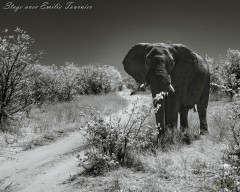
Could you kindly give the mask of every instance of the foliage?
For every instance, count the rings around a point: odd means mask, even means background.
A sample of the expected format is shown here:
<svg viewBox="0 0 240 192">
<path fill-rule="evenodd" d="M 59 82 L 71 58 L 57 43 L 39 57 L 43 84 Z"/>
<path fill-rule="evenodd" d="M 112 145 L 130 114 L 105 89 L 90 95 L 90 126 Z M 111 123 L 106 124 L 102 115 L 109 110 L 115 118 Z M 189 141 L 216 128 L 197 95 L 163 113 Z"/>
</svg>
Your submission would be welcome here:
<svg viewBox="0 0 240 192">
<path fill-rule="evenodd" d="M 8 33 L 8 29 L 4 31 L 2 37 L 0 37 L 0 125 L 2 130 L 2 125 L 11 117 L 16 113 L 26 108 L 31 102 L 31 90 L 28 88 L 31 87 L 31 83 L 30 79 L 29 72 L 32 66 L 37 63 L 39 58 L 42 54 L 42 52 L 35 54 L 31 54 L 29 50 L 33 43 L 34 43 L 34 39 L 30 37 L 27 33 L 19 28 L 16 28 L 13 35 Z"/>
<path fill-rule="evenodd" d="M 212 94 L 217 93 L 219 93 L 224 88 L 225 84 L 225 78 L 224 67 L 223 62 L 216 62 L 213 58 L 206 56 L 205 60 L 206 60 L 209 65 L 210 69 L 211 76 L 210 77 L 211 88 L 210 90 Z M 222 59 L 221 61 L 223 61 Z"/>
<path fill-rule="evenodd" d="M 239 191 L 240 189 L 240 182 L 239 184 L 240 178 L 240 104 L 239 102 L 235 102 L 231 110 L 230 109 L 230 114 L 228 120 L 228 127 L 230 130 L 231 137 L 228 139 L 230 140 L 228 149 L 224 151 L 221 164 L 222 164 L 222 167 L 218 175 L 215 179 L 213 184 L 217 190 L 224 189 L 227 191 Z"/>
<path fill-rule="evenodd" d="M 67 63 L 63 66 L 57 68 L 55 65 L 49 66 L 45 66 L 39 65 L 35 66 L 32 70 L 32 77 L 33 85 L 32 87 L 34 100 L 37 104 L 41 105 L 47 101 L 69 101 L 73 99 L 75 95 L 80 94 L 96 94 L 114 92 L 122 89 L 122 79 L 121 75 L 114 67 L 110 66 L 106 66 L 90 65 L 78 67 L 72 63 Z"/>
<path fill-rule="evenodd" d="M 214 61 L 214 59 L 207 56 L 205 59 L 209 63 L 211 74 L 211 93 L 216 93 L 225 92 L 230 95 L 231 99 L 235 95 L 239 94 L 240 84 L 240 51 L 236 50 L 228 49 L 227 52 L 225 59 L 221 58 L 221 57 L 216 61 Z"/>
<path fill-rule="evenodd" d="M 31 89 L 33 93 L 32 96 L 35 103 L 36 105 L 40 107 L 44 102 L 48 101 L 52 101 L 56 98 L 58 94 L 57 89 L 58 91 L 56 84 L 57 82 L 55 77 L 56 70 L 56 66 L 50 66 L 36 65 L 32 68 L 31 73 L 32 86 Z"/>
<path fill-rule="evenodd" d="M 228 49 L 227 52 L 225 64 L 226 76 L 227 77 L 226 82 L 227 87 L 231 90 L 228 90 L 233 94 L 231 95 L 237 94 L 239 93 L 240 85 L 240 51 L 238 50 L 236 50 Z"/>
<path fill-rule="evenodd" d="M 223 164 L 222 165 L 219 171 L 220 171 L 216 176 L 213 181 L 213 185 L 217 192 L 218 191 L 222 190 L 227 191 L 239 191 L 240 189 L 240 171 L 239 173 L 240 167 L 239 160 L 237 160 L 232 156 L 228 155 L 230 154 L 225 153 L 223 156 L 221 164 Z"/>
<path fill-rule="evenodd" d="M 45 66 L 37 65 L 33 70 L 33 86 L 34 98 L 36 102 L 41 104 L 47 101 L 67 101 L 72 100 L 75 95 L 80 94 L 94 94 L 107 93 L 116 91 L 121 90 L 122 86 L 122 79 L 121 75 L 114 67 L 110 66 L 106 66 L 90 65 L 78 67 L 72 63 L 67 63 L 63 66 L 57 68 L 55 65 L 49 66 Z"/>
<path fill-rule="evenodd" d="M 106 155 L 99 153 L 93 153 L 90 151 L 85 154 L 86 155 L 83 159 L 79 154 L 77 157 L 79 160 L 79 166 L 82 166 L 85 170 L 84 169 L 84 174 L 89 175 L 97 176 L 109 171 L 112 170 L 117 169 L 115 168 L 119 167 L 119 164 L 117 160 L 115 160 L 114 156 L 110 157 Z"/>
<path fill-rule="evenodd" d="M 234 144 L 239 147 L 240 150 L 240 102 L 235 102 L 230 112 L 229 123 L 229 124 L 233 138 L 234 138 Z"/>
<path fill-rule="evenodd" d="M 134 79 L 132 79 L 134 78 L 129 75 L 127 73 L 123 79 L 124 85 L 127 87 L 125 88 L 132 89 L 134 91 L 138 89 L 139 85 Z"/>
<path fill-rule="evenodd" d="M 134 157 L 134 152 L 136 151 L 150 149 L 155 148 L 157 141 L 158 130 L 155 126 L 145 125 L 144 123 L 147 118 L 151 113 L 153 106 L 145 105 L 139 105 L 140 100 L 133 103 L 133 108 L 129 112 L 125 111 L 124 113 L 120 115 L 110 116 L 108 120 L 106 120 L 100 116 L 99 112 L 93 109 L 92 115 L 85 129 L 86 135 L 85 135 L 89 142 L 90 146 L 89 152 L 87 153 L 85 158 L 81 159 L 81 165 L 87 164 L 83 167 L 85 168 L 85 173 L 94 173 L 103 174 L 107 167 L 114 168 L 108 164 L 114 160 L 116 167 L 119 165 L 134 167 L 137 169 L 141 169 L 141 162 Z M 164 93 L 159 93 L 156 97 L 154 101 L 156 101 L 163 98 Z M 103 157 L 105 157 L 105 161 L 103 164 Z M 124 116 L 128 117 L 124 121 Z M 161 106 L 158 106 L 157 110 Z M 86 165 L 90 165 L 90 167 Z"/>
<path fill-rule="evenodd" d="M 59 98 L 57 98 L 61 101 L 62 100 L 67 101 L 71 100 L 76 93 L 77 80 L 77 76 L 79 73 L 79 68 L 77 67 L 72 63 L 66 63 L 65 66 L 61 66 L 59 70 L 54 70 L 58 72 L 57 73 L 56 75 L 57 81 L 56 83 L 58 88 L 58 92 Z"/>
<path fill-rule="evenodd" d="M 106 65 L 102 66 L 98 65 L 86 65 L 88 66 L 84 66 L 80 67 L 80 70 L 78 76 L 78 83 L 77 92 L 80 94 L 96 94 L 113 92 L 117 91 L 122 90 L 122 84 L 123 86 L 122 78 L 121 74 L 112 66 L 108 66 Z"/>
</svg>

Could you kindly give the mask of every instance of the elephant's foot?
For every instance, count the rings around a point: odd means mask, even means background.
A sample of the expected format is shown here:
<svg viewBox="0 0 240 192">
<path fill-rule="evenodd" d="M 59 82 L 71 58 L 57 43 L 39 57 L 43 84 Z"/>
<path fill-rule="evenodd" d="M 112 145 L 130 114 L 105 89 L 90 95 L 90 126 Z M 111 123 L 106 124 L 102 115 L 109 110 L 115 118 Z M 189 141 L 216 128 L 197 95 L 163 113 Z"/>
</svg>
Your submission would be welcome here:
<svg viewBox="0 0 240 192">
<path fill-rule="evenodd" d="M 190 135 L 187 133 L 186 133 L 182 136 L 181 141 L 185 144 L 190 145 L 192 142 Z"/>
<path fill-rule="evenodd" d="M 209 127 L 205 124 L 201 126 L 200 124 L 200 135 L 205 135 L 209 133 L 208 128 Z"/>
<path fill-rule="evenodd" d="M 201 129 L 200 131 L 200 135 L 207 135 L 209 133 L 208 129 Z"/>
<path fill-rule="evenodd" d="M 174 144 L 173 134 L 173 130 L 165 129 L 163 133 L 162 131 L 158 136 L 158 143 L 159 145 L 163 151 L 167 150 L 170 145 Z"/>
<path fill-rule="evenodd" d="M 205 119 L 200 119 L 200 135 L 204 135 L 208 134 L 209 130 L 208 132 L 208 127 L 207 120 Z"/>
<path fill-rule="evenodd" d="M 183 133 L 187 131 L 188 130 L 188 126 L 184 126 L 186 125 L 182 126 L 182 124 L 180 127 L 180 131 Z"/>
</svg>

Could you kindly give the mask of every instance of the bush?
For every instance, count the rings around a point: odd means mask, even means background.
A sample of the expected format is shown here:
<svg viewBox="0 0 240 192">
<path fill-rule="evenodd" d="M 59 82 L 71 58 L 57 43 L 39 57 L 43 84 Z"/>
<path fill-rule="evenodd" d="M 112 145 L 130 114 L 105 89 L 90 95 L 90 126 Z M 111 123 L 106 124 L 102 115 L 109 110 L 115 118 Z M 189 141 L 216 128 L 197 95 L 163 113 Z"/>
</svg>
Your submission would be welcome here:
<svg viewBox="0 0 240 192">
<path fill-rule="evenodd" d="M 33 67 L 31 71 L 31 77 L 32 85 L 30 89 L 31 89 L 32 93 L 32 97 L 33 99 L 35 104 L 40 107 L 42 104 L 48 101 L 52 101 L 56 100 L 58 94 L 57 89 L 55 75 L 56 77 L 56 66 L 49 66 L 37 65 Z"/>
<path fill-rule="evenodd" d="M 222 159 L 222 167 L 220 171 L 218 176 L 215 178 L 214 183 L 213 183 L 217 191 L 218 190 L 224 189 L 227 191 L 239 191 L 240 189 L 240 182 L 239 184 L 240 176 L 240 103 L 236 102 L 230 112 L 230 115 L 228 121 L 228 127 L 230 130 L 231 135 L 230 136 L 229 148 L 224 152 Z"/>
<path fill-rule="evenodd" d="M 224 91 L 226 82 L 224 66 L 224 60 L 220 59 L 219 61 L 215 61 L 214 59 L 207 56 L 206 57 L 205 59 L 209 65 L 210 69 L 210 88 L 210 94 L 213 95 L 217 95 L 221 94 L 222 91 Z"/>
<path fill-rule="evenodd" d="M 233 106 L 231 111 L 230 112 L 229 123 L 232 135 L 234 140 L 233 140 L 235 145 L 239 147 L 240 150 L 240 102 L 235 102 Z"/>
<path fill-rule="evenodd" d="M 239 50 L 235 50 L 229 49 L 228 48 L 225 63 L 226 77 L 227 77 L 226 82 L 226 86 L 227 86 L 229 90 L 228 90 L 230 93 L 232 98 L 235 94 L 239 94 L 240 84 L 240 52 Z"/>
<path fill-rule="evenodd" d="M 80 71 L 77 78 L 78 78 L 77 92 L 80 94 L 97 94 L 113 92 L 117 91 L 122 90 L 122 84 L 123 86 L 122 78 L 121 74 L 112 66 L 106 66 L 108 65 L 103 66 L 97 65 L 85 65 L 87 66 L 80 67 Z"/>
<path fill-rule="evenodd" d="M 45 102 L 50 101 L 69 101 L 73 99 L 75 95 L 80 94 L 96 94 L 114 92 L 122 89 L 122 79 L 121 75 L 114 67 L 110 66 L 105 66 L 89 65 L 81 67 L 78 67 L 72 63 L 66 63 L 65 65 L 60 67 L 56 67 L 55 65 L 49 66 L 36 65 L 31 71 L 31 77 L 32 84 L 31 89 L 33 98 L 36 104 L 41 105 Z"/>
<path fill-rule="evenodd" d="M 88 140 L 91 148 L 84 159 L 80 159 L 80 163 L 85 169 L 84 173 L 92 173 L 90 172 L 101 174 L 106 170 L 108 170 L 118 166 L 118 165 L 130 167 L 133 167 L 138 170 L 142 170 L 142 165 L 140 161 L 135 154 L 140 151 L 143 150 L 151 149 L 156 146 L 159 133 L 157 127 L 144 124 L 145 120 L 149 117 L 153 108 L 153 105 L 139 105 L 139 100 L 133 103 L 133 107 L 130 112 L 125 112 L 120 115 L 110 116 L 109 119 L 104 119 L 100 116 L 99 112 L 93 109 L 91 118 L 85 128 L 86 135 L 85 136 Z M 164 93 L 160 93 L 155 99 L 161 99 Z M 109 162 L 115 162 L 115 166 L 109 165 Z"/>
<path fill-rule="evenodd" d="M 58 67 L 54 65 L 50 66 L 36 65 L 32 70 L 32 74 L 31 79 L 33 83 L 31 89 L 33 98 L 36 104 L 40 105 L 47 101 L 67 101 L 71 100 L 76 93 L 75 89 L 77 81 L 76 80 L 76 75 L 78 72 L 78 68 L 76 67 L 72 64 L 66 63 L 66 65 L 59 68 Z"/>
<path fill-rule="evenodd" d="M 236 50 L 228 49 L 227 52 L 225 59 L 221 58 L 221 57 L 216 61 L 215 62 L 213 58 L 208 57 L 208 56 L 205 58 L 208 63 L 210 67 L 211 76 L 210 80 L 211 84 L 211 94 L 218 94 L 222 92 L 224 92 L 229 95 L 232 100 L 233 96 L 239 94 L 240 84 L 240 51 Z"/>
<path fill-rule="evenodd" d="M 134 78 L 129 75 L 127 73 L 126 75 L 123 79 L 124 85 L 127 86 L 125 87 L 134 91 L 137 90 L 140 85 L 133 79 Z"/>
<path fill-rule="evenodd" d="M 81 158 L 79 154 L 77 157 L 79 160 L 79 166 L 81 166 L 85 169 L 84 170 L 83 174 L 87 175 L 91 175 L 96 176 L 101 175 L 105 172 L 107 172 L 115 169 L 119 167 L 119 165 L 118 161 L 114 159 L 114 157 L 109 158 L 111 157 L 104 155 L 100 153 L 90 151 L 86 153 L 86 157 L 85 158 Z"/>
</svg>

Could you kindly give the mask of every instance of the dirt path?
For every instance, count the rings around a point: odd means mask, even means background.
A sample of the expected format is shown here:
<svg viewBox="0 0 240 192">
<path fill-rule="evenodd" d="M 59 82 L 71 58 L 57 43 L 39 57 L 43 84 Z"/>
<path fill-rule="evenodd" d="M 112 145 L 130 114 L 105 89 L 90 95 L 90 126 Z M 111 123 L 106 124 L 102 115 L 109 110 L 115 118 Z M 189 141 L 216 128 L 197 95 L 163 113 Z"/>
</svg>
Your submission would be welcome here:
<svg viewBox="0 0 240 192">
<path fill-rule="evenodd" d="M 1 162 L 0 167 L 0 191 L 11 191 L 34 192 L 43 192 L 47 191 L 52 192 L 70 191 L 70 186 L 60 184 L 64 181 L 69 178 L 70 175 L 74 175 L 79 171 L 77 167 L 78 161 L 76 157 L 76 153 L 79 153 L 80 150 L 83 155 L 84 144 L 85 140 L 83 136 L 78 132 L 73 132 L 69 136 L 49 145 L 43 146 L 30 151 L 25 151 L 15 156 L 10 160 Z M 121 92 L 120 95 L 125 98 L 131 101 L 144 97 L 149 99 L 149 96 L 129 96 L 131 92 Z M 132 107 L 130 101 L 128 108 Z"/>
<path fill-rule="evenodd" d="M 73 155 L 79 148 L 79 152 L 84 143 L 84 139 L 80 133 L 75 132 L 67 137 L 52 144 L 45 146 L 37 148 L 32 151 L 27 151 L 23 152 L 16 156 L 13 160 L 4 162 L 0 166 L 0 190 L 4 190 L 7 186 L 8 191 L 22 191 L 26 192 L 49 191 L 64 191 L 63 186 L 58 185 L 60 182 L 65 180 L 72 174 L 77 172 L 76 164 L 77 166 L 77 158 Z"/>
</svg>

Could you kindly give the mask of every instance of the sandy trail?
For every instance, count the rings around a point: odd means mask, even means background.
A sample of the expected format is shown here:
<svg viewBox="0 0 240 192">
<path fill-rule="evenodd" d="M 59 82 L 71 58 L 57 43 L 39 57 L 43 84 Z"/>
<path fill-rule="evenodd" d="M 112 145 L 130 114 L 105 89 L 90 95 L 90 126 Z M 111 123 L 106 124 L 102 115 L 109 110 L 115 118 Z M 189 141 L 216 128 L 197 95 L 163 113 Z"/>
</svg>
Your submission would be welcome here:
<svg viewBox="0 0 240 192">
<path fill-rule="evenodd" d="M 7 161 L 1 162 L 0 167 L 0 191 L 11 191 L 34 192 L 52 192 L 71 191 L 70 186 L 61 184 L 64 181 L 68 179 L 70 175 L 76 174 L 80 170 L 77 168 L 78 160 L 75 155 L 81 151 L 82 156 L 84 153 L 84 146 L 85 140 L 81 133 L 77 132 L 73 132 L 69 136 L 49 145 L 43 146 L 30 151 L 24 151 L 19 154 L 15 155 L 12 159 Z M 129 96 L 131 92 L 121 92 L 120 95 L 130 101 L 127 109 L 131 109 L 132 105 L 131 101 L 135 101 L 139 98 L 144 98 L 149 100 L 150 96 Z"/>
<path fill-rule="evenodd" d="M 58 185 L 72 174 L 77 173 L 77 159 L 74 154 L 77 150 L 81 151 L 81 147 L 84 143 L 84 139 L 82 135 L 78 132 L 74 132 L 67 137 L 52 144 L 45 146 L 37 148 L 32 151 L 26 151 L 21 153 L 14 158 L 14 160 L 3 162 L 0 166 L 0 185 L 2 190 L 6 188 L 9 184 L 9 191 L 27 191 L 31 192 L 36 191 L 64 191 L 62 186 Z"/>
</svg>

